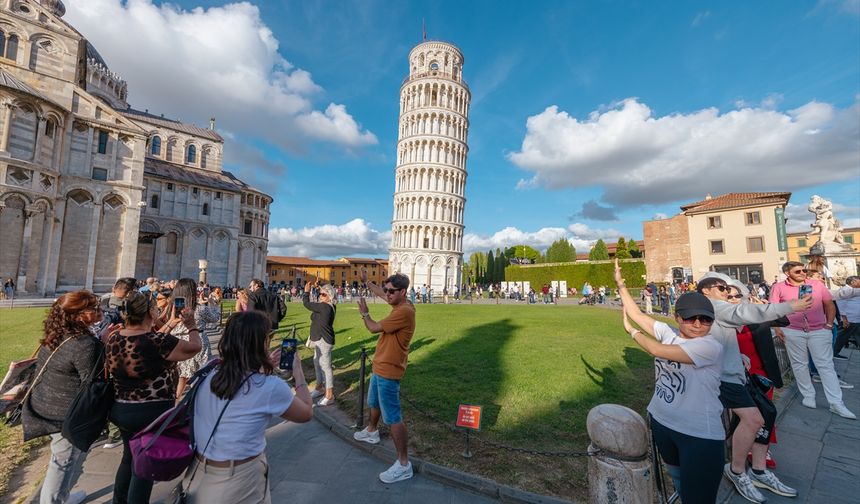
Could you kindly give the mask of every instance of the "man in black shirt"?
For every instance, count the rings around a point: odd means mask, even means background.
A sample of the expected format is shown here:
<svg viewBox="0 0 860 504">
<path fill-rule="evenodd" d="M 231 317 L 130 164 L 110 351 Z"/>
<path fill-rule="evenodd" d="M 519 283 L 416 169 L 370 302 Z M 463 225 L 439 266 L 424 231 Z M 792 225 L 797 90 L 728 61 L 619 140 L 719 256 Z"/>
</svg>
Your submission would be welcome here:
<svg viewBox="0 0 860 504">
<path fill-rule="evenodd" d="M 248 287 L 250 308 L 265 313 L 271 322 L 273 331 L 278 329 L 279 323 L 287 313 L 287 308 L 282 298 L 275 293 L 265 289 L 262 281 L 258 279 L 252 279 Z"/>
</svg>

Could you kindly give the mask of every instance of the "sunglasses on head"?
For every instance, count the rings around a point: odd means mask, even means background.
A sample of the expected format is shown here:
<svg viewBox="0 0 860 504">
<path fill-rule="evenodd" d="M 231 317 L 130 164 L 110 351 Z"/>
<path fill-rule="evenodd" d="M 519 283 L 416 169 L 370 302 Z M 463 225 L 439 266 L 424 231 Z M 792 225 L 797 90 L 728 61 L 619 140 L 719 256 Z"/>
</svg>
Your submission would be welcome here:
<svg viewBox="0 0 860 504">
<path fill-rule="evenodd" d="M 394 288 L 383 288 L 384 293 L 393 294 L 404 289 Z"/>
<path fill-rule="evenodd" d="M 697 321 L 703 325 L 710 325 L 714 322 L 714 318 L 703 315 L 697 315 L 690 317 L 686 318 L 682 318 L 683 322 L 689 324 L 693 324 Z"/>
</svg>

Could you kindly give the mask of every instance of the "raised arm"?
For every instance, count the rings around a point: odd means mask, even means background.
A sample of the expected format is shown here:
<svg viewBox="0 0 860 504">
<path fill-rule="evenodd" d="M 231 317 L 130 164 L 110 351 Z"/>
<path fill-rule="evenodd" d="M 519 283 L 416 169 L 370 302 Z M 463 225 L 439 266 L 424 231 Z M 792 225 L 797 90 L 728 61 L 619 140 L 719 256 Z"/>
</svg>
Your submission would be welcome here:
<svg viewBox="0 0 860 504">
<path fill-rule="evenodd" d="M 371 291 L 375 296 L 381 298 L 385 298 L 384 292 L 382 288 L 373 282 L 367 282 L 367 273 L 366 268 L 362 267 L 360 271 L 360 277 L 362 281 Z"/>
<path fill-rule="evenodd" d="M 615 278 L 617 289 L 621 299 L 625 314 L 637 325 L 650 335 L 654 335 L 654 319 L 641 312 L 638 305 L 629 292 L 622 277 L 619 263 L 617 259 L 615 261 Z"/>
</svg>

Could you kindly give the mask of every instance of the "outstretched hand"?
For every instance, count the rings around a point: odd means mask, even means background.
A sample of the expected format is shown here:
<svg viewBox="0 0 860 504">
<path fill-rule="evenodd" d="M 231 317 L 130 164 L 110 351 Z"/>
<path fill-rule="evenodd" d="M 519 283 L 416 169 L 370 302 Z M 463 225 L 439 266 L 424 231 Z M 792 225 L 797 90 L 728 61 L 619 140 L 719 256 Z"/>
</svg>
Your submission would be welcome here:
<svg viewBox="0 0 860 504">
<path fill-rule="evenodd" d="M 360 314 L 367 313 L 368 313 L 368 309 L 365 298 L 364 297 L 360 297 L 358 301 L 358 306 Z"/>
<path fill-rule="evenodd" d="M 617 257 L 614 262 L 614 277 L 616 284 L 619 289 L 624 287 L 624 280 L 622 276 L 621 271 L 620 265 Z"/>
<path fill-rule="evenodd" d="M 362 267 L 360 270 L 360 278 L 363 284 L 366 284 L 367 282 L 367 271 L 365 267 Z"/>
<path fill-rule="evenodd" d="M 812 307 L 812 294 L 807 294 L 801 298 L 790 301 L 790 304 L 794 312 L 804 311 Z"/>
</svg>

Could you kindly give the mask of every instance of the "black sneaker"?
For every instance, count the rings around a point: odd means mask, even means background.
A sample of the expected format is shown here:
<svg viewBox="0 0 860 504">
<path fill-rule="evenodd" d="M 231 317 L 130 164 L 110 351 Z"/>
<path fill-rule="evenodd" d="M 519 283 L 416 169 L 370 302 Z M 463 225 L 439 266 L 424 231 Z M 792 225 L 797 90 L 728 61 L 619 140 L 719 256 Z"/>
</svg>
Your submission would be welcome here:
<svg viewBox="0 0 860 504">
<path fill-rule="evenodd" d="M 849 358 L 845 356 L 840 354 L 834 354 L 833 358 L 837 360 L 846 360 Z"/>
</svg>

